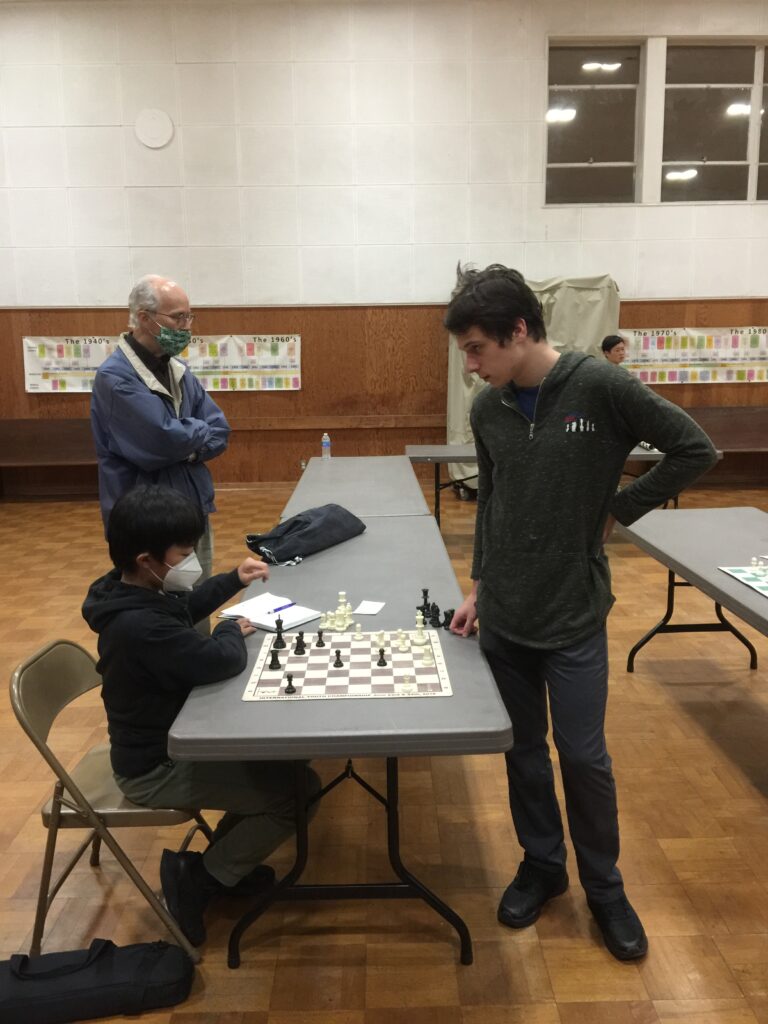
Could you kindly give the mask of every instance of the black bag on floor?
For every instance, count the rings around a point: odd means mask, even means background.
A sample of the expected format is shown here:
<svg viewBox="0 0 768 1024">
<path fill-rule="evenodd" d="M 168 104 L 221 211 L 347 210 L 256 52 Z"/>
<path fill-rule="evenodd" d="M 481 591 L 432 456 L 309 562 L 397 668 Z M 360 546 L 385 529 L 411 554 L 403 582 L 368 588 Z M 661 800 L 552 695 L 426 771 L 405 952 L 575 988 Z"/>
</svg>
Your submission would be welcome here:
<svg viewBox="0 0 768 1024">
<path fill-rule="evenodd" d="M 366 526 L 358 517 L 340 505 L 331 503 L 303 511 L 279 524 L 264 535 L 247 534 L 245 540 L 250 550 L 261 555 L 266 561 L 275 564 L 301 560 L 307 556 L 340 543 L 365 532 Z"/>
<path fill-rule="evenodd" d="M 180 947 L 163 941 L 136 944 L 120 947 L 105 939 L 94 939 L 89 949 L 52 953 L 36 956 L 16 955 L 0 963 L 0 1020 L 5 1024 L 67 1024 L 101 1017 L 142 1013 L 146 1010 L 175 1005 L 188 998 L 194 974 L 194 964 Z"/>
</svg>

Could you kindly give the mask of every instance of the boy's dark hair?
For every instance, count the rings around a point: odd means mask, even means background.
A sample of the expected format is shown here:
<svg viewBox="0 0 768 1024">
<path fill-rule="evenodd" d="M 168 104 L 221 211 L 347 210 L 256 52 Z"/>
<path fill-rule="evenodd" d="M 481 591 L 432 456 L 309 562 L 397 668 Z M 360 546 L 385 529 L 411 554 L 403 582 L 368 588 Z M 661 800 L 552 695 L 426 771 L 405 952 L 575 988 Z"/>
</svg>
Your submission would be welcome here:
<svg viewBox="0 0 768 1024">
<path fill-rule="evenodd" d="M 107 538 L 110 556 L 116 568 L 129 572 L 136 568 L 136 556 L 147 551 L 158 561 L 163 561 L 167 550 L 174 545 L 186 546 L 196 544 L 205 531 L 205 521 L 201 508 L 178 492 L 165 487 L 154 485 L 141 485 L 124 494 L 115 504 L 110 514 L 107 527 Z"/>
<path fill-rule="evenodd" d="M 463 334 L 473 327 L 477 327 L 490 337 L 503 344 L 512 337 L 516 321 L 520 319 L 525 321 L 528 333 L 536 341 L 547 339 L 541 304 L 518 271 L 498 264 L 489 265 L 484 271 L 459 266 L 457 268 L 457 284 L 444 318 L 444 325 L 452 334 Z"/>
<path fill-rule="evenodd" d="M 608 335 L 603 340 L 601 346 L 603 353 L 608 353 L 620 343 L 625 343 L 625 339 L 618 335 Z"/>
</svg>

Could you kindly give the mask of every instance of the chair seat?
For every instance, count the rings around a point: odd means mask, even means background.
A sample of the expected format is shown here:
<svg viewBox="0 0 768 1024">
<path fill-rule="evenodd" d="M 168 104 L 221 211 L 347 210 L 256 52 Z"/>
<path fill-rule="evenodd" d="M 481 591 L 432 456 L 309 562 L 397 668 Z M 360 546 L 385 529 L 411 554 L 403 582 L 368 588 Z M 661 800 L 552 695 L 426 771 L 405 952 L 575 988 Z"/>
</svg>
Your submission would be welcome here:
<svg viewBox="0 0 768 1024">
<path fill-rule="evenodd" d="M 72 779 L 107 827 L 134 826 L 157 826 L 183 824 L 194 817 L 194 812 L 187 810 L 144 807 L 134 804 L 121 792 L 114 779 L 111 768 L 108 744 L 92 748 L 82 759 L 71 773 Z M 78 813 L 66 807 L 61 807 L 60 828 L 79 828 L 88 827 L 87 821 Z M 53 800 L 48 800 L 41 810 L 43 824 L 48 828 Z"/>
</svg>

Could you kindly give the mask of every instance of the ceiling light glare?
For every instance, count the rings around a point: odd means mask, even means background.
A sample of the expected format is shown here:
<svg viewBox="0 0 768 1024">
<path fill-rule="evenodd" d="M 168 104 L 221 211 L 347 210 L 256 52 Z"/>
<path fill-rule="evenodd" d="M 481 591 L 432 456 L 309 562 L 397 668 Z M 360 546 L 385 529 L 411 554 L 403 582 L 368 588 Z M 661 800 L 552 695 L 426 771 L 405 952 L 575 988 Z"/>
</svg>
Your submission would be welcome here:
<svg viewBox="0 0 768 1024">
<path fill-rule="evenodd" d="M 746 103 L 732 103 L 727 108 L 725 113 L 729 116 L 749 116 L 751 111 L 751 105 Z"/>
<path fill-rule="evenodd" d="M 589 72 L 599 71 L 612 72 L 618 70 L 621 66 L 621 62 L 611 63 L 590 62 L 582 63 L 582 70 Z"/>
<path fill-rule="evenodd" d="M 672 170 L 666 172 L 665 177 L 667 181 L 687 181 L 693 179 L 698 175 L 698 171 L 693 168 L 678 171 Z"/>
<path fill-rule="evenodd" d="M 547 111 L 546 116 L 546 121 L 551 124 L 560 123 L 565 123 L 573 121 L 576 115 L 576 109 L 571 107 L 569 108 L 552 108 Z"/>
</svg>

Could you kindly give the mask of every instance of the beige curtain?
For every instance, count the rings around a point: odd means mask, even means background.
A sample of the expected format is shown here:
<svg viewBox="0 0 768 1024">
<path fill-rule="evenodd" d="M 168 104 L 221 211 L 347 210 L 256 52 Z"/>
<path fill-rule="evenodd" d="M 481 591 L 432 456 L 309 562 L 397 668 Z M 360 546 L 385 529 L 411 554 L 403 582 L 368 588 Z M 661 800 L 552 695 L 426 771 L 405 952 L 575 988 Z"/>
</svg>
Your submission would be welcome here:
<svg viewBox="0 0 768 1024">
<path fill-rule="evenodd" d="M 541 302 L 549 341 L 558 351 L 583 351 L 602 358 L 600 347 L 603 337 L 618 330 L 619 308 L 619 292 L 615 281 L 608 275 L 587 278 L 555 278 L 539 282 L 527 281 Z M 447 444 L 465 444 L 472 441 L 469 414 L 473 398 L 485 385 L 473 375 L 464 373 L 463 360 L 451 335 L 449 342 L 447 405 Z M 452 480 L 459 480 L 469 477 L 465 486 L 476 487 L 476 478 L 471 477 L 474 465 L 454 463 L 447 466 Z"/>
</svg>

